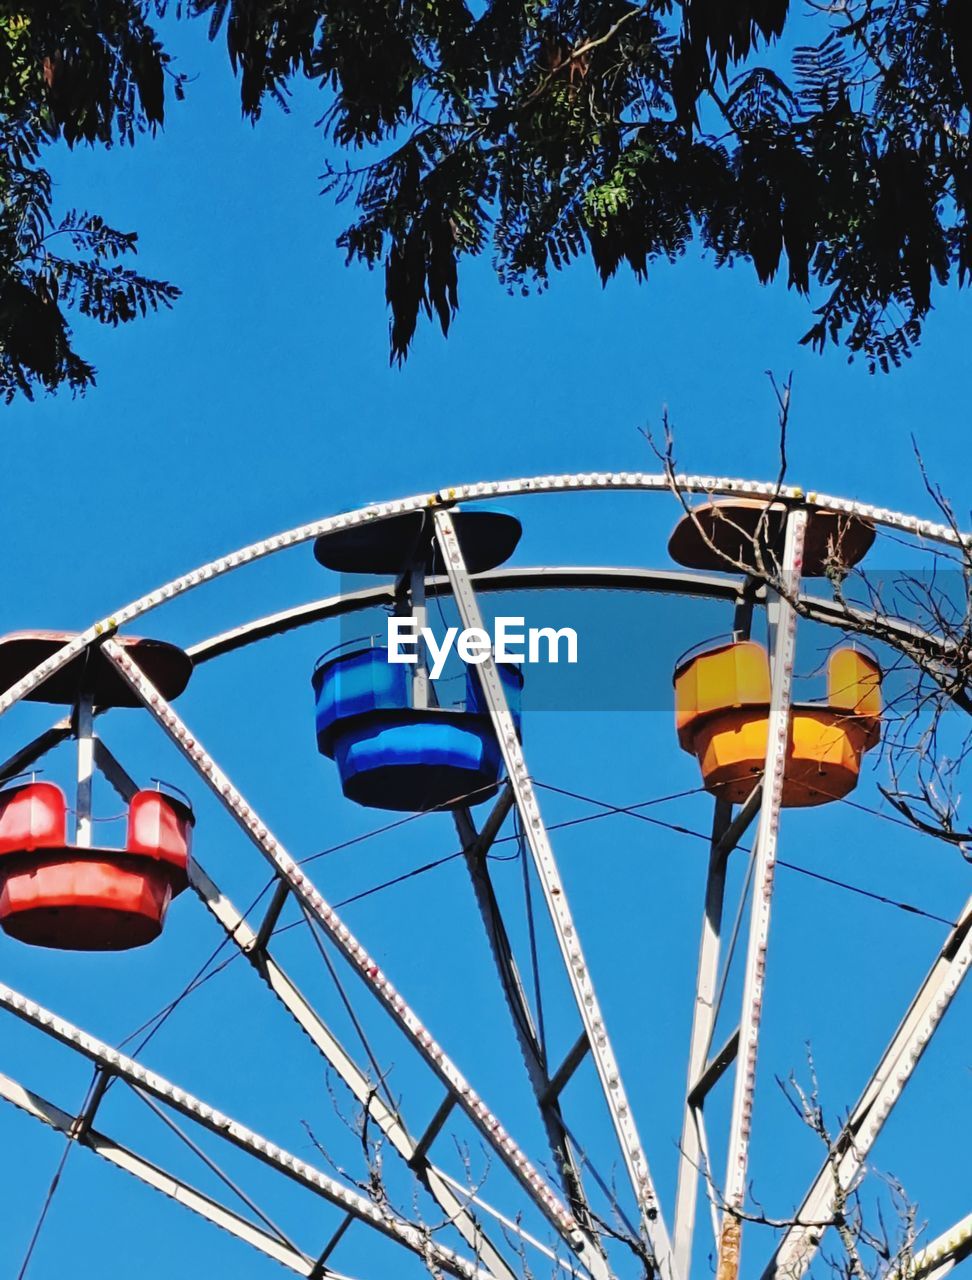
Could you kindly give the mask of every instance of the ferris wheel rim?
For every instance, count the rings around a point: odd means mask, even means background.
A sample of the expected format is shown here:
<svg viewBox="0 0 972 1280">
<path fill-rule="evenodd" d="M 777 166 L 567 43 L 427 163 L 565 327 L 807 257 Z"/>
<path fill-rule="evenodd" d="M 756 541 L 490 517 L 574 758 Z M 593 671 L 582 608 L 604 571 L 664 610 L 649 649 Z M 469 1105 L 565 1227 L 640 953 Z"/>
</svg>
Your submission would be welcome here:
<svg viewBox="0 0 972 1280">
<path fill-rule="evenodd" d="M 196 586 L 274 552 L 308 541 L 324 530 L 388 518 L 400 510 L 415 510 L 422 506 L 439 510 L 444 515 L 455 503 L 469 499 L 484 500 L 545 492 L 598 491 L 612 490 L 671 491 L 668 477 L 648 477 L 627 472 L 592 476 L 540 477 L 525 481 L 498 482 L 483 493 L 481 485 L 447 490 L 377 507 L 368 507 L 286 532 L 245 547 L 169 583 L 129 605 L 77 637 L 19 682 L 39 684 L 76 652 L 110 639 L 119 627 Z M 838 499 L 823 499 L 793 487 L 765 486 L 746 481 L 713 481 L 707 477 L 686 477 L 676 488 L 683 493 L 744 493 L 781 499 L 793 507 L 843 511 L 929 539 L 967 547 L 968 537 L 940 525 Z M 725 598 L 738 594 L 738 581 L 719 578 L 712 598 Z M 662 574 L 663 578 L 698 584 L 707 574 Z M 18 699 L 14 687 L 0 701 L 0 713 Z M 513 570 L 508 572 L 546 574 L 548 583 L 553 567 L 543 570 Z M 475 575 L 477 588 L 488 575 Z M 343 608 L 349 597 L 334 597 Z M 115 644 L 109 643 L 105 652 L 110 656 Z M 271 615 L 250 626 L 266 623 Z M 581 570 L 590 573 L 615 571 Z"/>
<path fill-rule="evenodd" d="M 725 602 L 734 600 L 743 588 L 741 580 L 730 575 L 718 576 L 695 571 L 643 569 L 621 566 L 546 565 L 506 567 L 471 576 L 478 592 L 492 593 L 546 590 L 591 591 L 680 596 Z M 253 644 L 311 625 L 391 603 L 395 592 L 387 584 L 308 601 L 249 621 L 189 645 L 185 651 L 198 666 Z M 879 621 L 891 636 L 939 653 L 946 648 L 936 636 L 911 623 L 871 610 L 842 605 L 826 597 L 802 591 L 797 597 L 811 619 L 839 627 L 843 621 Z M 451 594 L 447 578 L 439 576 L 426 580 L 429 598 Z M 760 602 L 762 587 L 754 595 L 754 602 Z"/>
<path fill-rule="evenodd" d="M 797 486 L 714 476 L 635 472 L 627 471 L 553 474 L 456 486 L 362 507 L 285 530 L 220 556 L 160 586 L 90 625 L 0 696 L 0 715 L 81 652 L 130 622 L 208 581 L 248 564 L 333 531 L 381 520 L 412 511 L 446 509 L 469 499 L 479 502 L 552 493 L 633 491 L 754 497 L 856 517 L 927 540 L 965 548 L 972 547 L 972 534 L 957 532 L 952 526 L 858 501 L 835 497 Z"/>
</svg>

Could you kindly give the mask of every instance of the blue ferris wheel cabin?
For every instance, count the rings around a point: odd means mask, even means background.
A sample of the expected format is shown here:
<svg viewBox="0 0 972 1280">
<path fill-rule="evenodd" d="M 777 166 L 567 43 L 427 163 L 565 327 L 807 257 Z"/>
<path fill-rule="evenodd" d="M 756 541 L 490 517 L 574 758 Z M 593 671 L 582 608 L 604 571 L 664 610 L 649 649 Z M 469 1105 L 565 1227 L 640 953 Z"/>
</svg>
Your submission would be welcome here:
<svg viewBox="0 0 972 1280">
<path fill-rule="evenodd" d="M 322 656 L 313 674 L 318 749 L 336 763 L 344 795 L 364 806 L 403 812 L 447 810 L 483 802 L 496 794 L 502 773 L 502 757 L 476 671 L 465 668 L 463 696 L 455 700 L 438 696 L 446 681 L 423 680 L 419 697 L 416 669 L 390 660 L 385 644 L 357 641 Z M 336 572 L 396 576 L 402 595 L 402 609 L 411 617 L 424 606 L 425 575 L 441 563 L 436 554 L 432 522 L 426 512 L 412 512 L 322 536 L 313 547 L 317 562 Z M 502 563 L 514 552 L 522 531 L 518 518 L 496 507 L 455 508 L 452 518 L 468 571 L 481 573 Z M 497 669 L 518 735 L 521 727 L 522 672 L 511 663 L 497 663 Z"/>
<path fill-rule="evenodd" d="M 365 806 L 398 811 L 446 810 L 485 801 L 496 793 L 502 770 L 501 754 L 474 670 L 465 672 L 465 696 L 461 706 L 413 707 L 411 671 L 405 665 L 389 663 L 386 647 L 374 645 L 352 649 L 321 661 L 314 674 L 317 740 L 320 753 L 336 761 L 344 795 Z M 519 733 L 522 677 L 518 667 L 498 663 L 498 671 Z"/>
</svg>

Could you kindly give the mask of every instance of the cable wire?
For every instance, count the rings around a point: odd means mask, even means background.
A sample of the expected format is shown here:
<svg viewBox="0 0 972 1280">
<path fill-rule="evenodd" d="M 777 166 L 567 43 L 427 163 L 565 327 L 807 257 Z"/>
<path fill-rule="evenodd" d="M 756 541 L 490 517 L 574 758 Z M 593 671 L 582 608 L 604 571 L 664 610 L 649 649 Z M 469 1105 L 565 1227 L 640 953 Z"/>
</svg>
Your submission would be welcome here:
<svg viewBox="0 0 972 1280">
<path fill-rule="evenodd" d="M 903 901 L 897 900 L 859 886 L 852 885 L 802 866 L 778 859 L 777 865 L 814 879 L 848 890 L 854 893 L 897 908 L 903 911 L 923 917 L 946 925 L 953 929 L 957 928 L 957 922 Z"/>
<path fill-rule="evenodd" d="M 456 795 L 429 808 L 411 813 L 382 826 L 353 837 L 310 855 L 296 860 L 301 866 L 377 836 L 402 827 L 430 814 L 440 812 L 446 812 L 458 805 L 495 790 L 495 784 L 490 783 L 467 792 Z"/>
<path fill-rule="evenodd" d="M 385 1093 L 386 1099 L 393 1115 L 400 1121 L 397 1105 L 391 1094 L 386 1081 L 386 1073 L 380 1067 L 367 1037 L 330 957 L 327 952 L 319 935 L 315 921 L 305 906 L 301 904 L 302 916 L 307 925 L 315 945 L 332 979 L 363 1048 L 375 1073 L 376 1085 Z"/>
<path fill-rule="evenodd" d="M 782 859 L 777 859 L 777 865 L 904 911 L 955 928 L 956 922 L 931 911 L 824 874 Z M 605 809 L 605 814 L 625 813 L 636 819 L 711 843 L 711 836 L 706 833 L 651 817 L 638 812 L 634 807 L 622 808 L 581 794 L 541 783 L 536 783 L 540 787 Z M 738 844 L 739 851 L 750 853 L 752 849 Z M 874 811 L 876 816 L 886 816 L 878 812 Z"/>
<path fill-rule="evenodd" d="M 48 1213 L 73 1144 L 73 1141 L 69 1135 L 65 1140 L 64 1147 L 57 1166 L 53 1175 L 19 1270 L 17 1274 L 17 1280 L 24 1280 L 31 1261 Z"/>
<path fill-rule="evenodd" d="M 201 965 L 192 978 L 176 996 L 118 1043 L 119 1050 L 144 1031 L 149 1032 L 132 1051 L 132 1057 L 140 1053 L 184 1000 L 228 966 L 241 953 L 235 952 L 216 968 L 207 973 L 232 938 L 227 934 Z M 415 813 L 366 832 L 299 860 L 301 865 L 398 828 L 428 813 L 446 807 L 442 804 L 434 809 Z M 341 907 L 379 890 L 430 869 L 461 854 L 457 854 L 420 868 L 378 886 L 362 895 L 355 895 L 336 904 Z M 274 876 L 269 879 L 242 914 L 241 923 L 245 920 L 278 878 Z M 451 805 L 457 800 L 469 799 L 490 788 L 477 788 L 446 803 Z M 301 921 L 271 931 L 271 937 L 286 931 Z"/>
<path fill-rule="evenodd" d="M 66 1163 L 75 1141 L 77 1126 L 86 1112 L 97 1085 L 101 1069 L 96 1069 L 79 1111 L 65 1136 L 64 1147 L 50 1182 L 36 1222 L 15 1280 L 24 1280 L 61 1179 Z"/>
<path fill-rule="evenodd" d="M 266 1215 L 252 1199 L 198 1144 L 194 1142 L 178 1123 L 161 1108 L 149 1095 L 138 1088 L 133 1088 L 135 1095 L 178 1136 L 181 1141 L 222 1181 L 224 1185 L 240 1199 L 278 1240 L 296 1253 L 301 1252 L 292 1239 L 270 1218 Z"/>
<path fill-rule="evenodd" d="M 227 934 L 214 949 L 178 995 L 118 1043 L 116 1047 L 120 1049 L 148 1028 L 152 1028 L 132 1051 L 132 1056 L 139 1054 L 184 1000 L 191 994 L 228 965 L 239 953 L 235 953 L 210 973 L 206 972 L 219 956 L 231 940 L 231 935 Z M 266 883 L 243 913 L 240 923 L 244 922 L 249 913 L 254 909 L 273 883 L 272 879 Z"/>
</svg>

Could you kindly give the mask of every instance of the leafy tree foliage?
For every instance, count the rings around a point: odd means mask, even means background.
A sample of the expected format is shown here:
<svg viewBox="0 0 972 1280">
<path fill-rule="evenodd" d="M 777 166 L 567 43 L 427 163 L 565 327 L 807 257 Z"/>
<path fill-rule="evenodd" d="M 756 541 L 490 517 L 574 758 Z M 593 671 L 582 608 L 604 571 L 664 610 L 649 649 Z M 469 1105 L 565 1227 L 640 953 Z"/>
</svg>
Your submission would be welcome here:
<svg viewBox="0 0 972 1280">
<path fill-rule="evenodd" d="M 256 118 L 267 95 L 280 97 L 294 74 L 321 81 L 333 95 L 325 123 L 337 145 L 364 152 L 362 166 L 329 172 L 330 186 L 357 211 L 341 242 L 348 256 L 385 269 L 393 356 L 404 357 L 421 314 L 436 315 L 445 331 L 456 308 L 458 261 L 489 249 L 500 277 L 512 290 L 546 285 L 551 272 L 588 253 L 604 282 L 623 266 L 643 278 L 654 261 L 677 259 L 695 239 L 721 264 L 747 259 L 764 283 L 784 269 L 790 286 L 808 297 L 813 314 L 804 342 L 819 348 L 836 341 L 885 370 L 917 343 L 935 286 L 972 269 L 968 126 L 972 87 L 972 4 L 965 0 L 809 0 L 809 14 L 791 12 L 790 0 L 507 0 L 196 0 L 215 34 L 222 29 L 241 76 L 243 111 Z M 786 60 L 777 41 L 805 39 Z"/>
<path fill-rule="evenodd" d="M 175 300 L 179 290 L 168 284 L 145 277 L 118 261 L 136 251 L 136 233 L 114 230 L 98 214 L 72 210 L 54 220 L 50 174 L 39 164 L 43 145 L 60 138 L 69 144 L 131 142 L 138 133 L 162 123 L 167 56 L 145 20 L 142 4 L 109 1 L 98 3 L 0 4 L 0 392 L 8 402 L 19 392 L 31 399 L 37 386 L 52 390 L 63 384 L 80 391 L 94 380 L 95 370 L 74 348 L 66 311 L 73 309 L 104 324 L 118 325 Z"/>
<path fill-rule="evenodd" d="M 968 0 L 799 0 L 686 0 L 180 0 L 174 15 L 200 20 L 227 46 L 245 116 L 257 121 L 268 100 L 284 103 L 295 78 L 322 86 L 322 127 L 345 162 L 328 168 L 325 187 L 354 211 L 340 242 L 348 257 L 384 269 L 393 358 L 404 358 L 423 313 L 447 330 L 458 306 L 458 273 L 462 259 L 489 252 L 501 281 L 512 291 L 546 287 L 553 272 L 587 255 L 605 282 L 623 268 L 643 279 L 658 260 L 675 261 L 695 242 L 720 266 L 742 260 L 766 283 L 780 274 L 808 300 L 809 326 L 802 340 L 820 350 L 834 342 L 882 370 L 899 363 L 916 345 L 936 287 L 972 272 L 969 110 L 972 99 L 972 2 Z M 166 84 L 181 93 L 142 0 L 0 2 L 0 174 L 5 196 L 0 231 L 0 337 L 4 390 L 90 381 L 91 371 L 71 350 L 65 304 L 114 323 L 173 299 L 173 289 L 123 270 L 117 260 L 135 241 L 84 215 L 54 226 L 38 148 L 52 138 L 103 144 L 155 129 L 162 121 Z M 74 255 L 54 256 L 58 235 Z"/>
</svg>

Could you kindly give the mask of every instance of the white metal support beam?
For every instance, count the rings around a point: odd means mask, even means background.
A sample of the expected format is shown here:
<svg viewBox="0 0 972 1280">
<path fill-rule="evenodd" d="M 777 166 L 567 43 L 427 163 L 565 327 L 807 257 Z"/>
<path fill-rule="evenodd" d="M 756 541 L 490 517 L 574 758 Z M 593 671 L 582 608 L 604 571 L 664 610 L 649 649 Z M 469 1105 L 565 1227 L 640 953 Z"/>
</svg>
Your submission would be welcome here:
<svg viewBox="0 0 972 1280">
<path fill-rule="evenodd" d="M 198 741 L 163 696 L 121 646 L 109 639 L 103 643 L 103 653 L 112 661 L 146 707 L 280 877 L 290 885 L 296 897 L 325 930 L 353 968 L 446 1087 L 455 1094 L 458 1104 L 572 1250 L 585 1262 L 597 1252 L 595 1244 L 490 1109 L 457 1068 L 386 975 L 301 868 Z"/>
<path fill-rule="evenodd" d="M 493 1280 L 481 1267 L 443 1245 L 429 1241 L 426 1231 L 394 1216 L 364 1196 L 210 1106 L 174 1084 L 2 983 L 0 983 L 0 1006 L 138 1090 L 148 1094 L 331 1203 L 462 1280 Z"/>
<path fill-rule="evenodd" d="M 468 807 L 460 807 L 453 812 L 454 824 L 462 846 L 476 901 L 518 1039 L 532 1079 L 543 1077 L 546 1081 L 545 1068 L 532 1013 L 514 955 L 485 858 L 514 802 L 512 790 L 506 785 L 481 831 L 478 831 Z"/>
<path fill-rule="evenodd" d="M 741 1245 L 741 1214 L 745 1206 L 749 1149 L 755 1089 L 757 1052 L 765 986 L 765 976 L 780 813 L 789 736 L 796 634 L 796 614 L 788 599 L 780 596 L 771 667 L 771 696 L 768 721 L 766 755 L 754 863 L 753 894 L 745 968 L 737 1063 L 735 1074 L 724 1191 L 725 1206 L 720 1239 L 717 1280 L 737 1280 Z M 782 569 L 784 590 L 795 595 L 799 589 L 807 515 L 806 509 L 791 510 L 786 519 Z"/>
<path fill-rule="evenodd" d="M 839 1174 L 842 1187 L 847 1189 L 856 1177 L 893 1108 L 972 965 L 972 901 L 970 897 L 933 964 L 835 1143 L 835 1150 L 840 1153 Z M 824 1230 L 799 1224 L 826 1221 L 833 1208 L 834 1170 L 831 1160 L 825 1162 L 795 1215 L 795 1225 L 788 1229 L 763 1273 L 763 1280 L 799 1280 L 814 1257 Z"/>
<path fill-rule="evenodd" d="M 514 801 L 512 788 L 507 784 L 481 832 L 477 832 L 472 816 L 466 808 L 455 810 L 454 817 L 480 914 L 531 1086 L 539 1108 L 550 1148 L 571 1208 L 596 1241 L 596 1230 L 586 1197 L 580 1172 L 561 1112 L 558 1096 L 566 1081 L 555 1092 L 551 1091 L 547 1064 L 509 938 L 485 856 Z M 608 1280 L 604 1261 L 591 1258 L 590 1263 L 597 1271 L 599 1280 Z"/>
<path fill-rule="evenodd" d="M 738 1028 L 731 1055 L 723 1051 L 708 1061 L 719 1011 L 717 996 L 726 875 L 728 858 L 757 814 L 761 803 L 762 785 L 759 781 L 734 818 L 731 805 L 718 798 L 715 803 L 697 971 L 681 1141 L 674 1231 L 676 1262 L 680 1275 L 688 1276 L 690 1271 L 699 1179 L 704 1169 L 707 1175 L 704 1125 L 700 1114 L 706 1095 L 730 1064 L 738 1047 Z"/>
<path fill-rule="evenodd" d="M 690 1273 L 698 1184 L 702 1161 L 702 1138 L 695 1114 L 697 1109 L 692 1097 L 695 1086 L 704 1069 L 714 1027 L 716 1012 L 715 1003 L 728 853 L 721 850 L 721 843 L 732 822 L 732 805 L 723 800 L 716 800 L 706 886 L 689 1053 L 686 1098 L 681 1135 L 674 1229 L 674 1242 L 676 1265 L 681 1276 L 687 1277 Z"/>
<path fill-rule="evenodd" d="M 593 1059 L 626 1168 L 639 1207 L 643 1232 L 665 1280 L 676 1280 L 672 1250 L 652 1178 L 600 1008 L 520 743 L 492 654 L 476 667 L 523 827 L 584 1030 L 591 1045 Z M 464 627 L 483 629 L 482 617 L 449 510 L 440 507 L 435 510 L 435 532 Z"/>
<path fill-rule="evenodd" d="M 752 602 L 745 595 L 748 586 L 717 575 L 697 572 L 620 567 L 564 566 L 522 566 L 501 568 L 474 575 L 477 593 L 570 589 L 619 591 L 692 597 L 738 603 L 735 617 L 738 629 L 744 630 L 744 610 L 765 598 L 765 589 L 754 589 Z M 198 666 L 252 644 L 315 623 L 371 609 L 396 605 L 395 588 L 383 585 L 311 601 L 249 621 L 191 645 L 186 652 Z M 876 612 L 801 592 L 800 607 L 805 616 L 831 625 L 872 624 L 879 620 Z M 940 639 L 909 622 L 881 615 L 880 622 L 890 635 L 944 661 L 948 660 L 949 652 Z M 436 598 L 451 590 L 446 575 L 426 579 L 427 596 Z"/>
<path fill-rule="evenodd" d="M 109 783 L 121 799 L 126 803 L 130 801 L 138 790 L 138 785 L 130 776 L 99 736 L 93 738 L 94 766 Z"/>
<path fill-rule="evenodd" d="M 797 487 L 735 478 L 681 474 L 630 472 L 603 472 L 538 476 L 473 483 L 368 506 L 285 530 L 223 555 L 165 583 L 89 626 L 0 695 L 0 716 L 101 638 L 168 602 L 236 569 L 338 530 L 358 527 L 409 512 L 426 511 L 437 502 L 483 501 L 548 493 L 630 491 L 670 493 L 673 484 L 682 494 L 736 495 L 788 502 L 808 501 L 814 508 L 854 516 L 920 538 L 955 546 L 972 546 L 972 535 L 960 533 L 948 524 L 931 521 L 868 504 L 803 490 Z"/>
<path fill-rule="evenodd" d="M 689 1044 L 688 1082 L 685 1089 L 685 1104 L 679 1147 L 679 1180 L 675 1200 L 675 1264 L 681 1276 L 688 1276 L 692 1265 L 692 1245 L 698 1196 L 698 1181 L 701 1174 L 703 1134 L 697 1115 L 704 1099 L 694 1097 L 703 1072 L 716 1023 L 716 989 L 718 981 L 718 956 L 721 950 L 722 920 L 726 888 L 726 869 L 730 856 L 724 838 L 733 826 L 733 805 L 717 799 L 712 821 L 712 842 L 709 853 L 698 967 L 695 977 L 695 1000 Z"/>
<path fill-rule="evenodd" d="M 516 1280 L 515 1273 L 480 1227 L 466 1205 L 409 1135 L 398 1115 L 391 1111 L 382 1099 L 373 1080 L 361 1070 L 321 1018 L 268 951 L 259 931 L 254 930 L 194 858 L 190 865 L 190 885 L 233 943 L 250 963 L 349 1089 L 359 1104 L 386 1136 L 391 1146 L 410 1167 L 475 1252 L 481 1263 L 498 1280 Z M 453 1103 L 453 1095 L 449 1092 L 447 1099 Z"/>
<path fill-rule="evenodd" d="M 915 1253 L 910 1265 L 897 1280 L 941 1280 L 961 1262 L 972 1256 L 972 1214 L 969 1214 L 921 1250 Z"/>
<path fill-rule="evenodd" d="M 89 848 L 92 843 L 92 787 L 95 762 L 93 722 L 93 707 L 90 693 L 85 688 L 79 697 L 75 712 L 75 731 L 77 746 L 76 826 L 75 843 L 82 848 Z"/>
<path fill-rule="evenodd" d="M 34 764 L 51 750 L 71 737 L 72 717 L 65 716 L 12 755 L 0 765 L 0 783 L 30 769 Z"/>
<path fill-rule="evenodd" d="M 187 1183 L 121 1145 L 103 1133 L 90 1128 L 81 1134 L 74 1131 L 76 1118 L 8 1076 L 0 1074 L 0 1097 L 30 1116 L 86 1147 L 97 1155 L 220 1228 L 297 1274 L 309 1278 L 314 1267 L 310 1257 L 289 1247 L 274 1236 Z M 348 1280 L 329 1270 L 323 1274 L 332 1280 Z"/>
<path fill-rule="evenodd" d="M 410 575 L 410 596 L 411 614 L 414 622 L 417 639 L 416 644 L 416 661 L 412 670 L 412 706 L 417 710 L 424 710 L 432 704 L 435 695 L 431 685 L 426 647 L 423 637 L 423 630 L 427 625 L 426 582 L 423 548 L 423 560 L 412 568 Z"/>
</svg>

